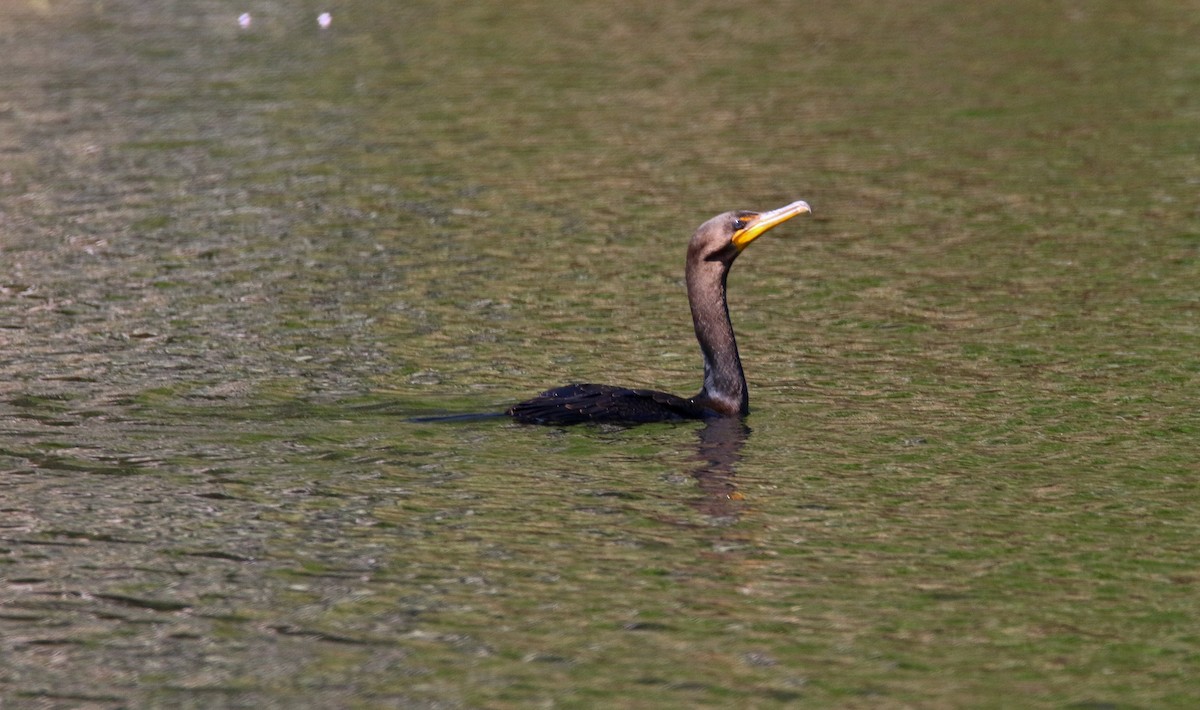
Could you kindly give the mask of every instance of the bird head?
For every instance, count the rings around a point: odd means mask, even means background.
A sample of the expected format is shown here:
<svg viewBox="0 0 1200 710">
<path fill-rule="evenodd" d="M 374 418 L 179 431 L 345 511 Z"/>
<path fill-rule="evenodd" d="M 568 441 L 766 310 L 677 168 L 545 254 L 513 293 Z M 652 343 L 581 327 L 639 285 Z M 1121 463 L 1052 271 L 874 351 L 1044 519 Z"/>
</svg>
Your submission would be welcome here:
<svg viewBox="0 0 1200 710">
<path fill-rule="evenodd" d="M 727 212 L 712 218 L 698 228 L 689 244 L 689 261 L 695 258 L 699 261 L 718 261 L 728 265 L 752 242 L 767 231 L 798 215 L 812 211 L 805 201 L 796 201 L 783 207 L 765 212 L 743 211 Z"/>
</svg>

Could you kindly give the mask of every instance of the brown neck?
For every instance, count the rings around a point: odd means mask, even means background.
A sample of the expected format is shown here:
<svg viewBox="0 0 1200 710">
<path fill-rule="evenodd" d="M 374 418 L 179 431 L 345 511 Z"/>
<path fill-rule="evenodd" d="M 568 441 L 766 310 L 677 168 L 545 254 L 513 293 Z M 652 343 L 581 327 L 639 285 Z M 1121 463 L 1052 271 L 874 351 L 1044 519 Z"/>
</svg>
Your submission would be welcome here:
<svg viewBox="0 0 1200 710">
<path fill-rule="evenodd" d="M 728 311 L 726 297 L 726 279 L 731 261 L 688 259 L 686 275 L 687 289 L 695 331 L 704 358 L 704 385 L 693 401 L 727 415 L 748 414 L 748 391 Z"/>
</svg>

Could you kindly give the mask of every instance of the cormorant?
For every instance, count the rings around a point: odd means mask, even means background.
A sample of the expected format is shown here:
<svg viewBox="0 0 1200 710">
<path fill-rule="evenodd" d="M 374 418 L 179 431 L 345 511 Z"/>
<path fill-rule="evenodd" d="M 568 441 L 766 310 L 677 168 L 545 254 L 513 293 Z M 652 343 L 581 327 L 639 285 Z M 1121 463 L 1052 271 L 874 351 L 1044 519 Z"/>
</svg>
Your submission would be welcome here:
<svg viewBox="0 0 1200 710">
<path fill-rule="evenodd" d="M 552 389 L 508 409 L 507 414 L 522 423 L 564 425 L 587 422 L 638 423 L 743 416 L 750 410 L 747 385 L 737 349 L 726 301 L 726 279 L 732 263 L 749 244 L 770 229 L 798 215 L 812 211 L 805 201 L 797 201 L 769 212 L 735 211 L 721 214 L 701 224 L 689 241 L 686 264 L 686 285 L 696 335 L 704 359 L 704 383 L 698 394 L 688 398 L 657 391 L 596 384 L 572 384 Z"/>
</svg>

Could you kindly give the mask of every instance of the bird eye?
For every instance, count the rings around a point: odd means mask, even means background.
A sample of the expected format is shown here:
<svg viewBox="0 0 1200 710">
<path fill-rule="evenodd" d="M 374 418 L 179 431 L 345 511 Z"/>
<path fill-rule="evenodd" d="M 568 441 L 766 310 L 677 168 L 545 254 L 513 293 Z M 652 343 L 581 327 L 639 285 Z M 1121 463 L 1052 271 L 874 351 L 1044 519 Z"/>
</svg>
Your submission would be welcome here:
<svg viewBox="0 0 1200 710">
<path fill-rule="evenodd" d="M 738 218 L 734 220 L 733 225 L 734 231 L 739 231 L 745 228 L 747 223 L 745 219 Z"/>
</svg>

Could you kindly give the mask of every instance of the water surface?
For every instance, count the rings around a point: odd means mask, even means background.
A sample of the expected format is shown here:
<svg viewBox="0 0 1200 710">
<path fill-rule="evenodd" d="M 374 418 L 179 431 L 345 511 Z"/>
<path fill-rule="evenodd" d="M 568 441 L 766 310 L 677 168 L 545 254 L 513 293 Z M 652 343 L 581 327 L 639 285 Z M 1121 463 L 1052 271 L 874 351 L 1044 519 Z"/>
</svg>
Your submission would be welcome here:
<svg viewBox="0 0 1200 710">
<path fill-rule="evenodd" d="M 167 3 L 112 2 L 10 2 L 0 32 L 0 703 L 11 707 L 698 707 L 1006 707 L 1191 707 L 1197 699 L 1196 455 L 1200 290 L 1200 14 L 1174 2 L 1086 4 L 662 3 L 646 7 L 541 3 Z M 552 429 L 487 420 L 450 424 L 408 422 L 414 414 L 494 411 L 549 386 L 585 380 L 694 392 L 701 373 L 682 286 L 683 247 L 693 227 L 719 210 L 772 208 L 802 197 L 816 213 L 779 228 L 742 255 L 730 279 L 731 304 L 755 410 L 744 423 Z"/>
</svg>

